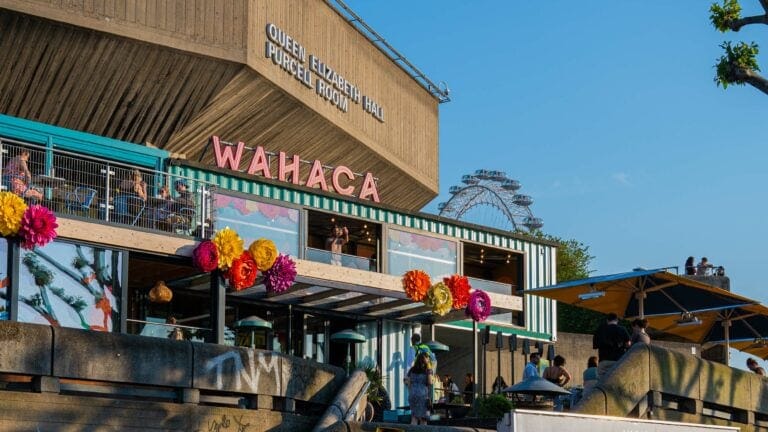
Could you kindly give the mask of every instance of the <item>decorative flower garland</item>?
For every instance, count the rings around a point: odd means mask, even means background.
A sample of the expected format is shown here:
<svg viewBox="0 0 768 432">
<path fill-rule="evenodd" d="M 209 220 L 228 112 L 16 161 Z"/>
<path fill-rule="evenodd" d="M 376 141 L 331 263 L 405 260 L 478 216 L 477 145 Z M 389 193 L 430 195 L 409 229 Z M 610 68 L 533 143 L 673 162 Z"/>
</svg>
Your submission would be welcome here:
<svg viewBox="0 0 768 432">
<path fill-rule="evenodd" d="M 48 208 L 38 205 L 27 206 L 23 199 L 14 193 L 6 191 L 0 193 L 0 235 L 6 237 L 17 236 L 21 237 L 21 247 L 25 249 L 31 249 L 44 246 L 57 237 L 58 224 L 55 216 Z"/>
<path fill-rule="evenodd" d="M 420 270 L 411 270 L 406 272 L 402 280 L 403 286 L 406 294 L 411 300 L 419 302 L 424 300 L 431 285 L 430 277 L 424 272 Z"/>
<path fill-rule="evenodd" d="M 239 291 L 254 285 L 257 278 L 258 270 L 256 262 L 249 252 L 244 251 L 239 258 L 233 261 L 232 265 L 226 275 L 231 287 L 236 291 Z"/>
<path fill-rule="evenodd" d="M 280 255 L 273 241 L 266 239 L 259 239 L 253 242 L 246 251 L 243 246 L 243 241 L 235 231 L 227 227 L 215 233 L 212 240 L 201 241 L 192 253 L 193 266 L 204 272 L 211 272 L 217 269 L 223 270 L 223 276 L 233 290 L 238 291 L 251 287 L 257 283 L 258 273 L 260 270 L 264 278 L 264 283 L 268 292 L 282 292 L 288 289 L 294 282 L 297 274 L 295 263 L 288 255 Z"/>
<path fill-rule="evenodd" d="M 466 308 L 470 297 L 470 285 L 467 277 L 458 275 L 454 275 L 444 278 L 443 280 L 450 290 L 452 295 L 453 301 L 452 307 L 455 309 L 461 309 Z"/>
<path fill-rule="evenodd" d="M 479 322 L 485 321 L 491 313 L 491 300 L 487 293 L 481 290 L 473 290 L 470 295 L 471 288 L 468 278 L 457 274 L 444 278 L 442 282 L 431 285 L 429 277 L 423 270 L 410 270 L 403 275 L 402 282 L 405 293 L 412 301 L 423 301 L 425 305 L 430 306 L 434 314 L 443 316 L 453 310 L 465 309 L 466 315 Z"/>
<path fill-rule="evenodd" d="M 475 321 L 481 322 L 487 319 L 491 312 L 491 301 L 487 293 L 481 290 L 474 290 L 470 296 L 469 302 L 466 311 L 466 315 L 470 317 Z"/>
<path fill-rule="evenodd" d="M 297 274 L 295 264 L 288 255 L 280 254 L 274 262 L 271 268 L 264 273 L 265 278 L 264 282 L 268 292 L 280 293 L 286 291 L 293 283 Z"/>
<path fill-rule="evenodd" d="M 432 307 L 433 313 L 442 317 L 452 310 L 453 300 L 450 289 L 442 282 L 438 282 L 431 287 L 427 294 L 425 304 Z"/>
</svg>

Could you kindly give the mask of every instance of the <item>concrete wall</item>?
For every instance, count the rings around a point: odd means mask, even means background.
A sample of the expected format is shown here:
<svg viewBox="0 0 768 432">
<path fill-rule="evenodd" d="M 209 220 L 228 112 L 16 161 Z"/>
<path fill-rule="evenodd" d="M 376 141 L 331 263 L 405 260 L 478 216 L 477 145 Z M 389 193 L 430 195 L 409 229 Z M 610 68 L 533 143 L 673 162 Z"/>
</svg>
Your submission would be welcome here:
<svg viewBox="0 0 768 432">
<path fill-rule="evenodd" d="M 472 371 L 472 347 L 471 332 L 447 329 L 437 327 L 436 339 L 448 344 L 451 348 L 450 352 L 437 354 L 440 375 L 451 374 L 458 385 L 462 389 L 465 374 Z M 583 384 L 582 374 L 586 368 L 588 357 L 597 355 L 597 350 L 592 349 L 592 335 L 565 333 L 560 332 L 555 347 L 555 354 L 564 356 L 566 360 L 566 367 L 573 376 L 573 382 L 568 386 L 578 386 Z M 520 348 L 513 354 L 506 345 L 501 351 L 501 375 L 506 383 L 510 385 L 522 379 L 522 371 L 527 361 Z M 491 342 L 486 353 L 487 376 L 485 381 L 487 392 L 491 391 L 493 382 L 498 373 L 499 355 L 495 347 L 495 335 L 491 335 Z M 700 348 L 697 344 L 660 341 L 652 341 L 652 344 L 688 356 L 699 357 L 701 352 Z M 550 343 L 545 343 L 544 358 L 546 357 Z M 533 340 L 530 349 L 535 350 Z M 518 340 L 519 346 L 523 344 Z M 694 349 L 696 354 L 691 354 Z M 512 373 L 514 367 L 514 378 Z"/>
<path fill-rule="evenodd" d="M 268 351 L 127 335 L 94 332 L 4 321 L 0 321 L 0 389 L 20 391 L 0 391 L 0 424 L 0 430 L 61 430 L 62 425 L 82 425 L 78 430 L 228 430 L 308 430 L 332 401 L 347 378 L 342 369 Z M 225 408 L 226 405 L 251 409 Z"/>
<path fill-rule="evenodd" d="M 573 410 L 585 414 L 607 415 L 623 417 L 633 415 L 657 419 L 686 421 L 695 423 L 728 425 L 740 427 L 742 431 L 763 431 L 768 429 L 768 381 L 765 377 L 705 360 L 683 353 L 665 349 L 659 346 L 639 344 L 631 349 L 581 401 Z"/>
</svg>

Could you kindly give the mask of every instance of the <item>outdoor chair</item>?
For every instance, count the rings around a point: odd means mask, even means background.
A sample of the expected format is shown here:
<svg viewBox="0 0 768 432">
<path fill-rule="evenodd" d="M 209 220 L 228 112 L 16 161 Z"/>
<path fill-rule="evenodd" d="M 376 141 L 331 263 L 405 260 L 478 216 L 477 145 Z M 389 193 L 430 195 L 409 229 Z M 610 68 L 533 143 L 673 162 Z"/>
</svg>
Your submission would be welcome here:
<svg viewBox="0 0 768 432">
<path fill-rule="evenodd" d="M 69 214 L 75 212 L 84 215 L 88 215 L 90 208 L 97 193 L 96 189 L 85 187 L 76 187 L 73 191 L 66 192 L 65 199 L 66 209 Z"/>
<path fill-rule="evenodd" d="M 136 225 L 145 208 L 145 202 L 139 197 L 135 195 L 119 195 L 114 198 L 114 206 L 115 220 L 119 223 L 132 225 Z"/>
</svg>

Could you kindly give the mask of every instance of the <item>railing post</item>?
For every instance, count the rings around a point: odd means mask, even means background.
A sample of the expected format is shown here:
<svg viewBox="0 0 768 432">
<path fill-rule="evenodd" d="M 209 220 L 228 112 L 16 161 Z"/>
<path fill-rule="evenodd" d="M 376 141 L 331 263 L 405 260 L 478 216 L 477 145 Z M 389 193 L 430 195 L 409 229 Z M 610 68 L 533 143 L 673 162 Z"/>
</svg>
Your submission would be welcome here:
<svg viewBox="0 0 768 432">
<path fill-rule="evenodd" d="M 201 210 L 199 214 L 199 221 L 201 229 L 200 231 L 200 235 L 202 239 L 208 238 L 207 231 L 208 233 L 208 227 L 207 218 L 208 214 L 211 210 L 211 205 L 210 201 L 211 197 L 211 192 L 207 186 L 204 183 L 201 188 Z"/>
<path fill-rule="evenodd" d="M 112 209 L 112 205 L 110 203 L 110 191 L 111 193 L 110 184 L 111 176 L 115 174 L 111 169 L 111 168 L 108 162 L 105 168 L 100 170 L 101 174 L 105 174 L 105 201 L 103 207 L 105 210 L 105 221 L 110 222 L 110 210 Z"/>
</svg>

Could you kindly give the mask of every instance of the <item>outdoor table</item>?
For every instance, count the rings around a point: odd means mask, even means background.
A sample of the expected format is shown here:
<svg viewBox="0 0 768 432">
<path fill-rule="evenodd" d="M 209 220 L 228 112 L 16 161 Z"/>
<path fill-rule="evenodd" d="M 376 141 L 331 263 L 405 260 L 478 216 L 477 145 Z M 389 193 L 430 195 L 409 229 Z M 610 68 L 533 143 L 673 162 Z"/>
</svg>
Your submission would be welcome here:
<svg viewBox="0 0 768 432">
<path fill-rule="evenodd" d="M 59 177 L 44 175 L 39 175 L 34 177 L 34 182 L 38 185 L 44 187 L 44 200 L 50 200 L 55 197 L 54 191 L 58 188 L 64 186 L 66 183 L 66 179 Z M 54 208 L 55 211 L 59 209 Z"/>
<path fill-rule="evenodd" d="M 65 178 L 58 177 L 45 175 L 39 175 L 35 177 L 35 183 L 39 184 L 42 186 L 49 188 L 53 188 L 63 186 L 66 182 Z"/>
</svg>

